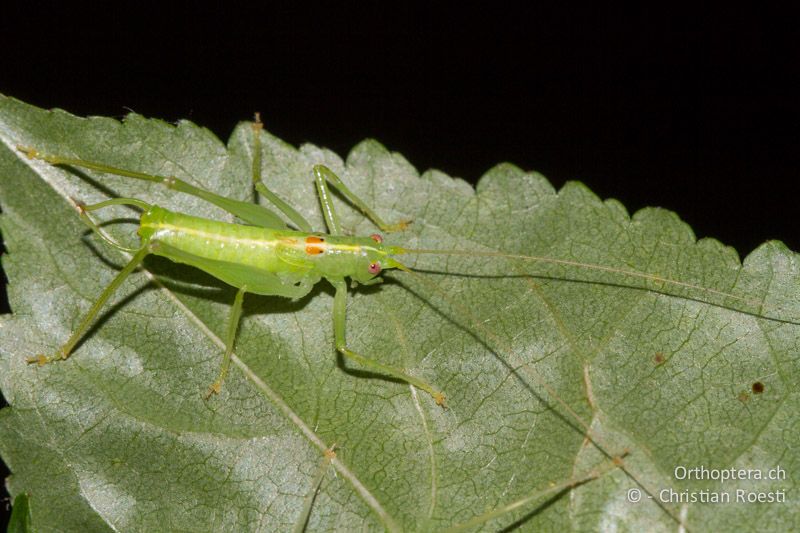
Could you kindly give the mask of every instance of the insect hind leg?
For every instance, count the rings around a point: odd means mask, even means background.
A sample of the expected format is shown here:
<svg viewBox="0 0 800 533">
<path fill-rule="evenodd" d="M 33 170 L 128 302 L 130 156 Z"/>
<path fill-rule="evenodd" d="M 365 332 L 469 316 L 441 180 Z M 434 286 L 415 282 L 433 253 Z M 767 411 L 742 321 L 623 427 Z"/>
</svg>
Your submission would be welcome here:
<svg viewBox="0 0 800 533">
<path fill-rule="evenodd" d="M 222 196 L 191 184 L 174 176 L 157 175 L 134 171 L 108 165 L 98 162 L 43 153 L 31 147 L 17 145 L 17 149 L 24 153 L 28 158 L 41 160 L 53 165 L 81 168 L 160 184 L 171 190 L 191 195 L 215 205 L 241 219 L 251 224 L 272 229 L 286 229 L 286 225 L 278 215 L 263 206 Z"/>
<path fill-rule="evenodd" d="M 261 136 L 263 128 L 263 124 L 260 119 L 260 113 L 255 113 L 255 120 L 252 124 L 253 138 L 252 180 L 255 189 L 277 208 L 300 230 L 309 233 L 313 231 L 310 223 L 297 211 L 286 202 L 266 187 L 262 180 L 261 168 L 262 166 L 262 153 Z"/>
</svg>

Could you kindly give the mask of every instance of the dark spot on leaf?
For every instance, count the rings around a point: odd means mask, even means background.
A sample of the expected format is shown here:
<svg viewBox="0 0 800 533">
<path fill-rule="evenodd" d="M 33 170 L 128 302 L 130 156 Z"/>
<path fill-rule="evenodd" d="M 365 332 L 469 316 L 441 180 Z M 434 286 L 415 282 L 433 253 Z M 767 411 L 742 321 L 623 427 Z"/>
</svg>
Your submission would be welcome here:
<svg viewBox="0 0 800 533">
<path fill-rule="evenodd" d="M 752 389 L 753 393 L 757 394 L 761 394 L 764 390 L 764 388 L 765 388 L 763 383 L 759 381 L 756 382 L 752 384 Z"/>
<path fill-rule="evenodd" d="M 654 362 L 656 365 L 660 365 L 666 361 L 666 359 L 663 353 L 661 352 L 656 352 L 655 356 L 654 357 Z"/>
</svg>

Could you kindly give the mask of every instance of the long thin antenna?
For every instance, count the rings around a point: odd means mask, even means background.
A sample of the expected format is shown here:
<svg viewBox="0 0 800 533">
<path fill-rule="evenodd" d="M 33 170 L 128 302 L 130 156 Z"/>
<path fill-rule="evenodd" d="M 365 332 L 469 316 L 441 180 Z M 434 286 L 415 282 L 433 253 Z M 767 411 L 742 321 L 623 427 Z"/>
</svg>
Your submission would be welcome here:
<svg viewBox="0 0 800 533">
<path fill-rule="evenodd" d="M 753 307 L 756 311 L 738 309 L 734 310 L 757 314 L 764 318 L 784 321 L 784 319 L 764 315 L 770 308 L 762 301 L 740 296 L 721 290 L 706 287 L 696 284 L 672 279 L 659 275 L 616 267 L 581 262 L 573 260 L 531 255 L 515 254 L 491 251 L 432 249 L 398 247 L 397 254 L 439 255 L 485 257 L 493 257 L 555 265 L 575 267 L 580 269 L 608 273 L 648 281 L 662 285 L 662 287 L 640 286 L 632 285 L 632 288 L 663 292 L 663 286 L 670 286 L 697 292 L 710 298 L 705 303 L 720 305 L 713 297 L 731 300 Z M 670 295 L 680 297 L 686 295 L 676 294 Z"/>
</svg>

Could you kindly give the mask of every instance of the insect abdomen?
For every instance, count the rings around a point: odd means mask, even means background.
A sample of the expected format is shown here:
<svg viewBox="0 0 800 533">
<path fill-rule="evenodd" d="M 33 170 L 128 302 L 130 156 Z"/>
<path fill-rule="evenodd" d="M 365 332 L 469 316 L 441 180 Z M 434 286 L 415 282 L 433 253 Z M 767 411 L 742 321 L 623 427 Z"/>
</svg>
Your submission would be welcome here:
<svg viewBox="0 0 800 533">
<path fill-rule="evenodd" d="M 374 242 L 370 239 L 312 234 L 295 231 L 282 231 L 265 228 L 216 221 L 170 211 L 153 205 L 141 218 L 139 233 L 143 239 L 149 239 L 155 243 L 161 242 L 188 254 L 206 259 L 251 267 L 293 279 L 294 274 L 341 279 L 356 274 L 358 269 L 366 270 L 369 261 L 364 259 L 364 247 Z M 173 260 L 201 266 L 186 260 L 155 251 L 159 255 L 164 255 Z"/>
<path fill-rule="evenodd" d="M 276 231 L 265 228 L 226 223 L 174 212 L 155 206 L 142 215 L 139 232 L 142 237 L 158 242 L 162 242 L 180 250 L 199 257 L 255 267 L 271 272 L 286 271 L 286 265 L 276 256 L 275 249 L 277 241 Z"/>
</svg>

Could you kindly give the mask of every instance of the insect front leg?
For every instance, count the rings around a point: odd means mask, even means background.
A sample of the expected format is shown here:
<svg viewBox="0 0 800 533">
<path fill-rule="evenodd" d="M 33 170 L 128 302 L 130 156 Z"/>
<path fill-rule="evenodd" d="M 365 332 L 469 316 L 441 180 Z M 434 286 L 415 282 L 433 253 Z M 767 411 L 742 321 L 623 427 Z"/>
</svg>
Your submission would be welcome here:
<svg viewBox="0 0 800 533">
<path fill-rule="evenodd" d="M 214 383 L 209 388 L 205 398 L 208 399 L 211 395 L 219 393 L 223 382 L 228 372 L 229 368 L 235 340 L 242 313 L 243 299 L 244 295 L 247 290 L 247 286 L 242 286 L 236 294 L 229 319 L 226 340 L 226 350 L 223 359 L 218 377 Z"/>
<path fill-rule="evenodd" d="M 333 314 L 334 322 L 335 344 L 337 349 L 342 355 L 366 368 L 385 374 L 408 383 L 430 394 L 438 405 L 445 406 L 445 395 L 427 383 L 415 377 L 411 376 L 396 368 L 376 362 L 349 349 L 346 342 L 346 314 L 347 286 L 344 280 L 331 281 L 336 291 L 335 293 Z"/>
</svg>

